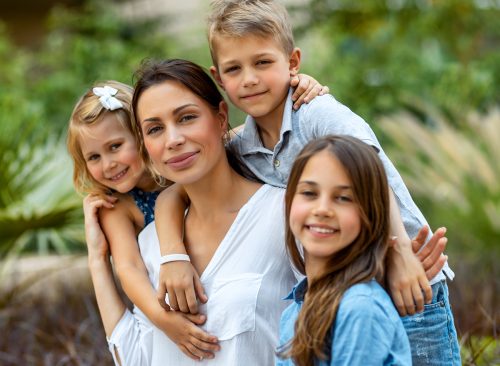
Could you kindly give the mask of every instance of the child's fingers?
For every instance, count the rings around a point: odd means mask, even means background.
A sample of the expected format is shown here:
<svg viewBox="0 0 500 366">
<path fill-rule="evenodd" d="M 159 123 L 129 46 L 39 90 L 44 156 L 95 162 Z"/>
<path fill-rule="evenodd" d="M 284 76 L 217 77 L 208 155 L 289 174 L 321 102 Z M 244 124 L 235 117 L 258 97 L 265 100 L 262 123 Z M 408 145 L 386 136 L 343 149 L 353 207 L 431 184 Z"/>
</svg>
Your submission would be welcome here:
<svg viewBox="0 0 500 366">
<path fill-rule="evenodd" d="M 429 280 L 435 277 L 442 269 L 446 262 L 448 258 L 445 254 L 441 254 L 436 262 L 427 270 L 426 271 L 426 276 Z"/>
<path fill-rule="evenodd" d="M 400 316 L 402 317 L 407 315 L 406 311 L 406 307 L 405 307 L 401 292 L 399 291 L 391 291 L 391 293 L 394 304 L 396 307 Z"/>
<path fill-rule="evenodd" d="M 412 249 L 414 253 L 418 253 L 424 244 L 429 232 L 429 227 L 426 225 L 421 228 L 417 234 L 417 235 L 412 241 Z"/>
<path fill-rule="evenodd" d="M 181 345 L 178 345 L 180 350 L 188 357 L 194 360 L 200 360 L 200 358 L 192 353 L 185 345 L 179 344 Z"/>
<path fill-rule="evenodd" d="M 443 237 L 433 243 L 431 250 L 426 257 L 421 259 L 424 270 L 426 271 L 430 268 L 434 266 L 435 263 L 440 257 L 443 253 L 447 243 L 448 238 L 444 237 Z"/>
</svg>

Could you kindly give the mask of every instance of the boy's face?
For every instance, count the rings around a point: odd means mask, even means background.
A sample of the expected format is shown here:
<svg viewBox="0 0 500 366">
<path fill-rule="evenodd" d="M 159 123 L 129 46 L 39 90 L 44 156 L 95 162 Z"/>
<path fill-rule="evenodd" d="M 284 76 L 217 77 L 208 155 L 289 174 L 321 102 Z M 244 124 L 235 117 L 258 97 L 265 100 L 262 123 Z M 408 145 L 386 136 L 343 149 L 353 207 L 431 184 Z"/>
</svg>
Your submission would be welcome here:
<svg viewBox="0 0 500 366">
<path fill-rule="evenodd" d="M 289 57 L 272 37 L 262 37 L 249 35 L 240 38 L 223 36 L 217 36 L 214 40 L 214 49 L 217 59 L 216 67 L 212 66 L 211 71 L 214 78 L 226 92 L 228 97 L 235 106 L 255 118 L 257 122 L 270 117 L 280 118 L 277 122 L 281 122 L 282 111 L 279 107 L 283 105 L 289 89 L 290 76 L 297 74 L 300 64 L 300 49 L 295 49 Z"/>
</svg>

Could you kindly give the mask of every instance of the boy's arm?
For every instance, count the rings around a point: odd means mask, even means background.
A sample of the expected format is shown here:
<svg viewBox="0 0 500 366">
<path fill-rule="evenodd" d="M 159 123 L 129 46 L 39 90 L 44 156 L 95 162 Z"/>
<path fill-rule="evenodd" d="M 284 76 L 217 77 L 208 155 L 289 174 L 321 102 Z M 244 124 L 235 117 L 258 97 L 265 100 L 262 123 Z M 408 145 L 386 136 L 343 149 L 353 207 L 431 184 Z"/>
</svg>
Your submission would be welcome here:
<svg viewBox="0 0 500 366">
<path fill-rule="evenodd" d="M 161 307 L 156 299 L 154 290 L 149 280 L 148 274 L 138 248 L 132 217 L 126 208 L 124 203 L 121 199 L 112 210 L 107 209 L 100 212 L 100 218 L 103 230 L 109 242 L 116 270 L 125 292 L 131 301 L 160 329 L 189 357 L 196 359 L 203 357 L 209 358 L 213 357 L 213 351 L 219 350 L 216 338 L 197 327 L 205 322 L 206 317 L 202 315 L 186 315 L 174 312 L 167 312 Z"/>
<path fill-rule="evenodd" d="M 421 262 L 413 252 L 412 247 L 412 243 L 407 234 L 400 216 L 400 212 L 392 189 L 390 189 L 390 217 L 391 235 L 396 236 L 397 239 L 389 249 L 387 259 L 387 280 L 392 299 L 401 316 L 410 315 L 423 311 L 424 302 L 429 303 L 432 298 L 432 291 Z"/>
<path fill-rule="evenodd" d="M 190 262 L 182 261 L 175 261 L 162 264 L 160 268 L 157 296 L 158 302 L 165 308 L 168 306 L 165 300 L 165 296 L 168 291 L 170 307 L 175 310 L 179 310 L 185 313 L 198 314 L 198 307 L 197 296 L 203 303 L 208 300 L 201 283 L 197 272 Z M 162 256 L 174 254 L 187 254 L 185 247 L 183 243 L 182 231 L 184 220 L 184 213 L 188 203 L 188 199 L 183 189 L 179 185 L 175 184 L 161 192 L 157 199 L 155 209 L 155 223 L 160 245 L 160 251 Z"/>
</svg>

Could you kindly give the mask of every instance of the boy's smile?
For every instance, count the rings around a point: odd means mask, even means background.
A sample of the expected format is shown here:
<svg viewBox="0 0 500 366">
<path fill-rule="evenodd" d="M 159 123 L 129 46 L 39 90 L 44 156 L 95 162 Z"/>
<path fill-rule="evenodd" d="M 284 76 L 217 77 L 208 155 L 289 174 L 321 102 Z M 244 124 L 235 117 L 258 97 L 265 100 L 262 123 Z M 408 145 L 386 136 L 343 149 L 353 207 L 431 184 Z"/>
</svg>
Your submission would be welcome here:
<svg viewBox="0 0 500 366">
<path fill-rule="evenodd" d="M 288 92 L 291 74 L 297 73 L 300 62 L 300 51 L 296 49 L 289 58 L 274 38 L 249 35 L 242 37 L 217 36 L 214 41 L 214 48 L 217 59 L 217 68 L 211 67 L 212 74 L 219 84 L 226 92 L 228 97 L 235 106 L 254 118 L 261 128 L 281 124 L 284 106 Z"/>
</svg>

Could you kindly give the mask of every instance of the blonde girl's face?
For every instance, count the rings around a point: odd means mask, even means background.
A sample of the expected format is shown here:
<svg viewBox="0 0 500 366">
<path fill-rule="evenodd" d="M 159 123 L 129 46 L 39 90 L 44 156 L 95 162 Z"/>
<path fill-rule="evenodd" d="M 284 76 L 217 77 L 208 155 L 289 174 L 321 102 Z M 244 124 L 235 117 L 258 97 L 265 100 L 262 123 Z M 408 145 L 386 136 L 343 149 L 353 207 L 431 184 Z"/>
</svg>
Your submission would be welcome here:
<svg viewBox="0 0 500 366">
<path fill-rule="evenodd" d="M 315 277 L 324 273 L 328 261 L 340 250 L 346 247 L 355 240 L 360 232 L 361 224 L 358 205 L 353 201 L 352 183 L 340 161 L 329 152 L 324 150 L 310 158 L 305 167 L 299 180 L 295 195 L 292 202 L 290 214 L 290 227 L 295 237 L 303 244 L 306 270 L 308 277 Z"/>
<path fill-rule="evenodd" d="M 136 186 L 140 188 L 141 183 L 145 175 L 147 175 L 133 135 L 129 130 L 122 125 L 114 114 L 108 113 L 101 120 L 94 124 L 83 127 L 80 136 L 80 140 L 83 156 L 86 162 L 87 169 L 96 181 L 105 186 L 121 193 L 125 193 L 131 191 Z"/>
</svg>

